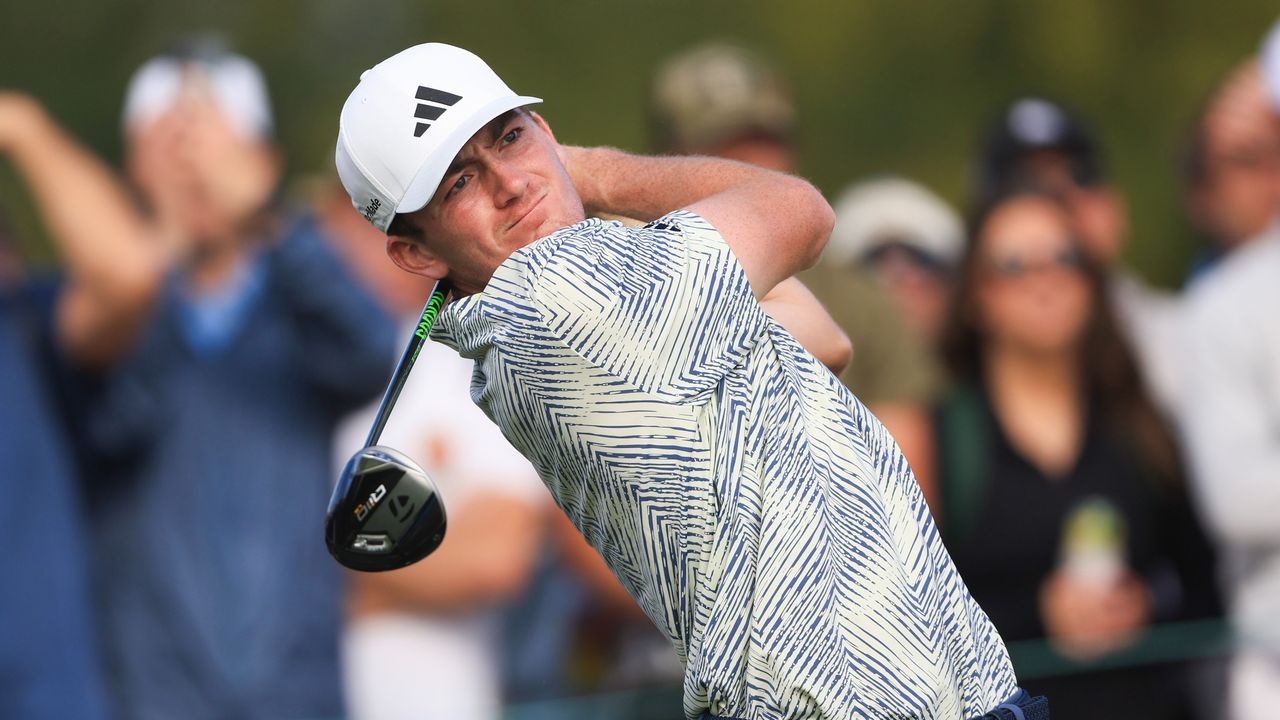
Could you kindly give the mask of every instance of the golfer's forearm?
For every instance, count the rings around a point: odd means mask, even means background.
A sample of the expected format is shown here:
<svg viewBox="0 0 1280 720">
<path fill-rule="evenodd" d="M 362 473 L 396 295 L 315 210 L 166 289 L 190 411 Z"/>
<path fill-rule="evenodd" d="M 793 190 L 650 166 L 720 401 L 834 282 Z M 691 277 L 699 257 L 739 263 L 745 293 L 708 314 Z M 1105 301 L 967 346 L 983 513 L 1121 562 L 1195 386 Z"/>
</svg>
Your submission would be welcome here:
<svg viewBox="0 0 1280 720">
<path fill-rule="evenodd" d="M 562 147 L 566 166 L 588 213 L 603 212 L 648 220 L 677 209 L 690 208 L 716 228 L 742 264 L 757 298 L 766 295 L 777 283 L 812 265 L 829 238 L 835 215 L 818 190 L 801 178 L 733 161 L 702 157 L 642 157 L 607 148 L 584 148 Z"/>
<path fill-rule="evenodd" d="M 636 218 L 647 221 L 710 196 L 752 183 L 767 183 L 771 178 L 784 177 L 777 173 L 734 161 L 702 157 L 651 157 L 634 155 L 610 148 L 564 147 L 568 157 L 567 167 L 589 213 L 602 212 Z"/>
</svg>

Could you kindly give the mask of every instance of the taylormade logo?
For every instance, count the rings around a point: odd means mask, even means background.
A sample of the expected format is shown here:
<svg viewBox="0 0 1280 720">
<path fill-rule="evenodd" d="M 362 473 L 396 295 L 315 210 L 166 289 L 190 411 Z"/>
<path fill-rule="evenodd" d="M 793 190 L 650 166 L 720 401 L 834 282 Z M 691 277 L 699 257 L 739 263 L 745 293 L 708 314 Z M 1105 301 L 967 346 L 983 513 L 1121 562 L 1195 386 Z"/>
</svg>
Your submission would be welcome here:
<svg viewBox="0 0 1280 720">
<path fill-rule="evenodd" d="M 409 495 L 399 495 L 389 500 L 387 506 L 394 517 L 399 521 L 404 522 L 411 518 L 413 512 L 416 508 L 416 504 L 412 503 Z"/>
<path fill-rule="evenodd" d="M 363 208 L 362 213 L 366 220 L 372 222 L 373 217 L 381 206 L 380 199 L 374 198 Z"/>
<path fill-rule="evenodd" d="M 430 121 L 434 121 L 441 117 L 447 108 L 452 106 L 464 98 L 445 91 L 423 86 L 418 86 L 415 98 L 420 101 L 415 110 L 415 118 L 421 120 L 415 125 L 414 137 L 421 137 L 431 125 Z"/>
</svg>

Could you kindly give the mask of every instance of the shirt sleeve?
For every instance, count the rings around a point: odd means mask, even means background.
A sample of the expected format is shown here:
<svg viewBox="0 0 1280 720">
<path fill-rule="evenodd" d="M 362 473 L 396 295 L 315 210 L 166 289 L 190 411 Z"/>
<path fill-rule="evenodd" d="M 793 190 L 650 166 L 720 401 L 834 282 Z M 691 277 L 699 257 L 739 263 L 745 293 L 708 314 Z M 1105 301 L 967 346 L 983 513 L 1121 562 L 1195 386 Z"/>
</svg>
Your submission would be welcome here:
<svg viewBox="0 0 1280 720">
<path fill-rule="evenodd" d="M 587 361 L 643 390 L 674 402 L 702 402 L 731 369 L 739 365 L 766 331 L 768 321 L 753 294 L 743 269 L 719 233 L 703 217 L 679 210 L 640 228 L 628 228 L 618 223 L 588 221 L 573 231 L 539 244 L 529 266 L 529 292 L 532 303 L 549 331 Z"/>
</svg>

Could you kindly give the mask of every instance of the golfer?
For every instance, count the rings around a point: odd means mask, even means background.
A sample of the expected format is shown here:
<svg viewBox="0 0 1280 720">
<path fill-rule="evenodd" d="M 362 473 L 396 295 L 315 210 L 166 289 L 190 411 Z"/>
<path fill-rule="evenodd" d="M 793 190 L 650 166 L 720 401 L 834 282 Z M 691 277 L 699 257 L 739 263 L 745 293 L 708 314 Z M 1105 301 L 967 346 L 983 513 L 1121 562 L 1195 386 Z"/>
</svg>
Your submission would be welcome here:
<svg viewBox="0 0 1280 720">
<path fill-rule="evenodd" d="M 790 277 L 815 261 L 832 230 L 833 212 L 817 190 L 798 178 L 722 159 L 636 157 L 613 149 L 561 146 L 544 119 L 525 108 L 540 99 L 517 95 L 477 56 L 446 44 L 425 44 L 408 49 L 366 71 L 342 109 L 336 156 L 338 171 L 356 209 L 388 236 L 387 252 L 401 269 L 454 283 L 455 299 L 439 316 L 437 338 L 475 362 L 471 394 L 514 446 L 532 462 L 556 500 L 658 627 L 669 636 L 685 665 L 684 712 L 691 719 L 1048 717 L 1046 703 L 1019 690 L 1003 643 L 956 573 L 905 460 L 881 424 L 765 310 L 790 307 L 796 336 L 830 321 Z M 598 212 L 652 221 L 640 228 L 592 218 Z"/>
</svg>

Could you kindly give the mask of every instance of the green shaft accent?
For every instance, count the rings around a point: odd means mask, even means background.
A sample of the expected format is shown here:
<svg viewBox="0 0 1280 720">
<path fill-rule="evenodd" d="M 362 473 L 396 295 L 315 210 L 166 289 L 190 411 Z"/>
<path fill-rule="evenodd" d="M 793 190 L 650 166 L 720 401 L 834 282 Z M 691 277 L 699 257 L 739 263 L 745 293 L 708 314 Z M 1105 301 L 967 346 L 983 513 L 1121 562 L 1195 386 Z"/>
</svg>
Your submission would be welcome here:
<svg viewBox="0 0 1280 720">
<path fill-rule="evenodd" d="M 450 283 L 440 280 L 432 290 L 425 305 L 419 322 L 385 392 L 372 428 L 365 444 L 366 447 L 376 444 L 398 397 L 421 350 L 429 336 L 432 327 L 451 289 Z"/>
</svg>

